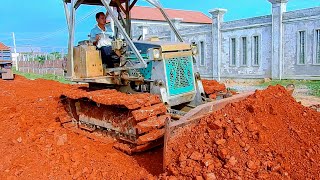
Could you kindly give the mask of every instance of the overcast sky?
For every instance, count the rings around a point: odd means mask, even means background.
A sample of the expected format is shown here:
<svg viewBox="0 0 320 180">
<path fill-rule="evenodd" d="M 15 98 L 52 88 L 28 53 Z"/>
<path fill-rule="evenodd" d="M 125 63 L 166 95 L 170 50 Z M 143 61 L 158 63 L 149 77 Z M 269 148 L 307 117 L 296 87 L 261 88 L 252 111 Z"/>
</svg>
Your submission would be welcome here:
<svg viewBox="0 0 320 180">
<path fill-rule="evenodd" d="M 6 0 L 1 0 L 0 13 L 0 41 L 10 46 L 12 46 L 11 32 L 15 32 L 17 46 L 39 46 L 44 48 L 63 47 L 67 47 L 67 29 L 62 0 Z M 270 14 L 271 10 L 271 4 L 266 0 L 199 0 L 195 1 L 187 0 L 161 0 L 161 2 L 165 8 L 180 9 L 200 11 L 208 15 L 209 17 L 209 10 L 216 8 L 223 8 L 228 10 L 225 16 L 225 20 L 228 21 L 245 18 Z M 76 40 L 85 39 L 90 30 L 95 24 L 94 12 L 105 11 L 102 7 L 90 6 L 81 6 L 77 12 Z M 320 6 L 320 0 L 289 0 L 287 8 L 288 11 L 313 7 Z M 142 0 L 138 1 L 138 5 L 146 6 L 148 4 Z"/>
</svg>

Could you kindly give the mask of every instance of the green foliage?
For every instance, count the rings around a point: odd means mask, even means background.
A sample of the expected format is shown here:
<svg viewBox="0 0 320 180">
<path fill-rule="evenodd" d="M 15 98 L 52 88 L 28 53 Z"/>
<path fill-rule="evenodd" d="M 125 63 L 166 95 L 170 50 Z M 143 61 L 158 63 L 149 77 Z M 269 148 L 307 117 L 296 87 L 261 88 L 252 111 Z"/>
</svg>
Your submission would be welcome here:
<svg viewBox="0 0 320 180">
<path fill-rule="evenodd" d="M 54 52 L 50 53 L 52 55 L 56 58 L 54 59 L 61 59 L 62 57 L 61 53 L 59 52 Z"/>
<path fill-rule="evenodd" d="M 316 96 L 320 97 L 320 81 L 310 81 L 307 86 L 308 86 L 308 88 L 312 90 L 312 94 Z"/>
<path fill-rule="evenodd" d="M 44 63 L 46 59 L 47 58 L 43 55 L 39 55 L 41 56 L 37 56 L 36 59 L 39 63 L 44 64 Z"/>
<path fill-rule="evenodd" d="M 31 73 L 25 73 L 18 71 L 16 71 L 13 67 L 14 74 L 20 75 L 26 77 L 28 79 L 42 79 L 58 81 L 58 82 L 66 84 L 72 84 L 72 82 L 68 80 L 67 81 L 64 77 L 55 75 L 53 74 L 47 74 L 43 75 Z"/>
<path fill-rule="evenodd" d="M 260 84 L 260 86 L 265 87 L 270 86 L 268 85 L 273 85 L 273 86 L 278 84 L 284 86 L 288 85 L 289 84 L 293 84 L 297 87 L 298 86 L 305 86 L 312 91 L 311 92 L 312 95 L 320 97 L 320 81 L 301 80 L 272 80 L 274 81 L 267 82 Z"/>
</svg>

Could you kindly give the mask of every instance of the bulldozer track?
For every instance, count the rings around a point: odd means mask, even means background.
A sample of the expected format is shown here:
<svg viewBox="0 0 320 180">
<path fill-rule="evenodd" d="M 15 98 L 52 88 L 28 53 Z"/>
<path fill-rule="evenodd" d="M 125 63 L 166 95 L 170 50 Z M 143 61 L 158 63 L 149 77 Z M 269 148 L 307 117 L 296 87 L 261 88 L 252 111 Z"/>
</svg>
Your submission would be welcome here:
<svg viewBox="0 0 320 180">
<path fill-rule="evenodd" d="M 80 94 L 76 97 L 74 96 L 62 95 L 60 101 L 68 115 L 69 116 L 60 119 L 61 125 L 77 133 L 81 133 L 92 139 L 100 141 L 106 136 L 116 138 L 118 143 L 115 143 L 114 147 L 128 154 L 144 151 L 163 144 L 163 138 L 165 131 L 164 127 L 166 119 L 171 118 L 167 113 L 167 108 L 160 100 L 155 98 L 151 95 L 146 96 L 151 96 L 150 100 L 142 100 L 140 95 L 138 95 L 136 101 L 141 103 L 129 103 L 121 98 L 118 102 L 113 99 L 111 104 L 98 99 L 99 98 L 91 93 L 87 94 Z M 129 95 L 118 92 L 123 96 L 131 96 Z"/>
</svg>

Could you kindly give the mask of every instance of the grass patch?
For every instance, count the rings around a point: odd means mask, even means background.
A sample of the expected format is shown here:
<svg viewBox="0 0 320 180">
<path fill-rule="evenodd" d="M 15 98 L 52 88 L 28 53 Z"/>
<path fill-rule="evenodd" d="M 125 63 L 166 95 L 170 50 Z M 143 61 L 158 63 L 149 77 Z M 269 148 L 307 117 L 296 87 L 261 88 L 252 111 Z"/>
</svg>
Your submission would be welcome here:
<svg viewBox="0 0 320 180">
<path fill-rule="evenodd" d="M 45 74 L 45 75 L 30 73 L 25 73 L 18 71 L 17 71 L 13 69 L 14 74 L 16 74 L 22 76 L 23 76 L 28 79 L 43 79 L 57 81 L 61 83 L 67 84 L 71 84 L 72 82 L 68 80 L 67 81 L 64 77 L 52 74 Z"/>
<path fill-rule="evenodd" d="M 301 86 L 305 86 L 309 89 L 311 90 L 311 95 L 320 97 L 320 81 L 315 81 L 297 80 L 273 80 L 273 81 L 261 83 L 259 86 L 266 87 L 270 85 L 274 85 L 273 86 L 278 84 L 283 86 L 287 86 L 289 84 L 293 84 L 297 87 Z"/>
<path fill-rule="evenodd" d="M 313 95 L 316 96 L 320 97 L 320 81 L 309 81 L 307 85 L 309 89 L 311 89 Z"/>
</svg>

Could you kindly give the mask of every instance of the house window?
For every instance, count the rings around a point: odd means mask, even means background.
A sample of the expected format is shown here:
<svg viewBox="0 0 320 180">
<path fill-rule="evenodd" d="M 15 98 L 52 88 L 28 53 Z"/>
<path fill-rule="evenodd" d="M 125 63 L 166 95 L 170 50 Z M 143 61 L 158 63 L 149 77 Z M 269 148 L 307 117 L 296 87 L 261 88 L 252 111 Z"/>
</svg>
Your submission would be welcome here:
<svg viewBox="0 0 320 180">
<path fill-rule="evenodd" d="M 246 66 L 247 64 L 247 56 L 248 58 L 247 49 L 247 39 L 246 37 L 242 37 L 241 40 L 242 49 L 241 52 L 241 64 L 242 66 Z"/>
<path fill-rule="evenodd" d="M 253 64 L 254 66 L 258 66 L 259 65 L 260 51 L 260 45 L 259 38 L 260 40 L 259 36 L 254 36 L 253 39 Z"/>
<path fill-rule="evenodd" d="M 231 38 L 231 43 L 230 43 L 231 45 L 230 56 L 231 62 L 230 60 L 230 65 L 235 66 L 236 64 L 236 40 L 235 38 Z"/>
<path fill-rule="evenodd" d="M 200 65 L 203 66 L 205 65 L 205 50 L 204 41 L 200 41 L 200 48 L 199 46 L 200 54 Z"/>
<path fill-rule="evenodd" d="M 315 64 L 320 64 L 320 29 L 318 30 L 316 30 L 316 42 L 315 40 L 316 44 L 316 51 Z"/>
<path fill-rule="evenodd" d="M 298 38 L 298 64 L 305 64 L 306 60 L 306 31 L 299 31 Z"/>
</svg>

